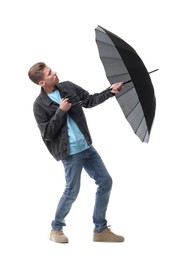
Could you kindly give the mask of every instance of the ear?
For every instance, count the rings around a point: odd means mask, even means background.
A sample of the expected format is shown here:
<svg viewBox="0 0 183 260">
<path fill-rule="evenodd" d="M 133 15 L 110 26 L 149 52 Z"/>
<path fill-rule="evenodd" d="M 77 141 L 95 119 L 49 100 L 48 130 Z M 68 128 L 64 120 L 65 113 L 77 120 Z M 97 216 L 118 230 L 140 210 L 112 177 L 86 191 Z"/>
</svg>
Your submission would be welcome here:
<svg viewBox="0 0 183 260">
<path fill-rule="evenodd" d="M 41 82 L 40 80 L 38 84 L 42 87 L 46 86 L 45 85 L 45 81 L 43 80 L 41 80 Z"/>
</svg>

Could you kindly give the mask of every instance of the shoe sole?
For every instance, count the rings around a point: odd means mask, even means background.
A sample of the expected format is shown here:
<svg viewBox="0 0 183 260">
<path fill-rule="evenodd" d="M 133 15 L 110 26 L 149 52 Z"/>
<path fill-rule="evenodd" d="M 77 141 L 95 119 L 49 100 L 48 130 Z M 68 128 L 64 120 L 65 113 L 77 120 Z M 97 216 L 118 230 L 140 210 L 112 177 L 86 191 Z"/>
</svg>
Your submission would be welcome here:
<svg viewBox="0 0 183 260">
<path fill-rule="evenodd" d="M 51 237 L 50 236 L 50 241 L 52 241 L 58 243 L 68 243 L 70 241 L 66 240 L 57 240 Z"/>
<path fill-rule="evenodd" d="M 115 241 L 109 240 L 93 240 L 93 242 L 100 242 L 113 243 L 117 243 L 124 242 L 124 240 Z"/>
</svg>

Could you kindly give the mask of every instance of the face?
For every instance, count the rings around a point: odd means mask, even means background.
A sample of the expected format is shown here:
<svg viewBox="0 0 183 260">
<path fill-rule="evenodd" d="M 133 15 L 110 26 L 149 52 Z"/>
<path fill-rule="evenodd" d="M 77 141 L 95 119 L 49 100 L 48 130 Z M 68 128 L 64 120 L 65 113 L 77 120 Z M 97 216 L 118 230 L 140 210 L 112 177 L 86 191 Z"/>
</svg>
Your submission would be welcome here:
<svg viewBox="0 0 183 260">
<path fill-rule="evenodd" d="M 56 72 L 52 71 L 49 67 L 45 67 L 43 70 L 43 78 L 39 83 L 40 86 L 44 88 L 44 90 L 48 93 L 52 92 L 55 88 L 55 83 L 56 85 L 59 81 L 58 77 Z"/>
</svg>

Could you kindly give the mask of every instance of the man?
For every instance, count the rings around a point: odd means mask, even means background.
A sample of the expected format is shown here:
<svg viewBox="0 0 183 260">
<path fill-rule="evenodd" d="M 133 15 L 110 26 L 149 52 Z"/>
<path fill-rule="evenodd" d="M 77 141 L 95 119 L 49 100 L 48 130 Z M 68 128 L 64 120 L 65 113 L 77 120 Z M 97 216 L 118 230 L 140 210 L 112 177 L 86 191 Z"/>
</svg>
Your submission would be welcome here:
<svg viewBox="0 0 183 260">
<path fill-rule="evenodd" d="M 97 189 L 93 217 L 94 226 L 93 241 L 116 242 L 120 242 L 125 241 L 123 237 L 115 234 L 107 227 L 106 213 L 112 185 L 112 179 L 107 170 L 98 153 L 92 145 L 92 141 L 85 116 L 82 107 L 90 108 L 100 104 L 120 91 L 123 85 L 122 82 L 114 84 L 108 89 L 98 94 L 90 95 L 87 91 L 73 83 L 68 81 L 59 83 L 57 73 L 53 71 L 44 62 L 38 62 L 30 68 L 28 74 L 30 79 L 36 84 L 41 86 L 41 92 L 35 101 L 33 106 L 35 118 L 41 133 L 43 140 L 49 151 L 57 161 L 61 160 L 65 170 L 65 189 L 58 204 L 54 220 L 51 222 L 52 228 L 50 235 L 50 240 L 61 243 L 67 243 L 69 241 L 62 228 L 66 225 L 65 218 L 69 212 L 73 203 L 76 199 L 79 192 L 81 173 L 83 168 L 94 181 L 98 187 Z"/>
</svg>

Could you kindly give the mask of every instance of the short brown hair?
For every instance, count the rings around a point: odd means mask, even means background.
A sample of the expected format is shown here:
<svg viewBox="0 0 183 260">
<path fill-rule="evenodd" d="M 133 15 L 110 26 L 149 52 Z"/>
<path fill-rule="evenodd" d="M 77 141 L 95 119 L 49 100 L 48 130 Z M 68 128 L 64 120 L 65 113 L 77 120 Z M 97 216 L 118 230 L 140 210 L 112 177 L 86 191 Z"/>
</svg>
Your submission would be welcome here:
<svg viewBox="0 0 183 260">
<path fill-rule="evenodd" d="M 28 74 L 28 75 L 31 81 L 32 80 L 35 84 L 39 84 L 39 82 L 42 78 L 43 74 L 42 73 L 43 69 L 47 66 L 46 65 L 44 62 L 39 62 L 35 64 L 29 69 Z"/>
</svg>

